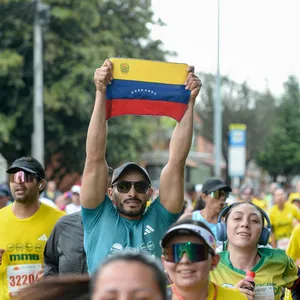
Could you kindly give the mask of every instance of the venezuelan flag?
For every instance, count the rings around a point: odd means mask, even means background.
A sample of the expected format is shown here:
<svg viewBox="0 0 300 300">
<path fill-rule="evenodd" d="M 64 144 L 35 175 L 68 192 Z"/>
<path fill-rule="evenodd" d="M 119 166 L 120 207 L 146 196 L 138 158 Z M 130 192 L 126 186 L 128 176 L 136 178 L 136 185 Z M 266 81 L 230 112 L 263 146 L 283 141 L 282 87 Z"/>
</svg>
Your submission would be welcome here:
<svg viewBox="0 0 300 300">
<path fill-rule="evenodd" d="M 113 65 L 113 80 L 111 84 L 107 86 L 107 90 L 106 94 L 107 100 L 107 119 L 118 116 L 131 114 L 140 115 L 147 115 L 168 116 L 173 118 L 179 122 L 185 113 L 190 96 L 190 91 L 185 89 L 185 83 L 187 75 L 187 64 L 161 62 L 157 61 L 142 60 L 118 58 L 111 58 Z"/>
</svg>

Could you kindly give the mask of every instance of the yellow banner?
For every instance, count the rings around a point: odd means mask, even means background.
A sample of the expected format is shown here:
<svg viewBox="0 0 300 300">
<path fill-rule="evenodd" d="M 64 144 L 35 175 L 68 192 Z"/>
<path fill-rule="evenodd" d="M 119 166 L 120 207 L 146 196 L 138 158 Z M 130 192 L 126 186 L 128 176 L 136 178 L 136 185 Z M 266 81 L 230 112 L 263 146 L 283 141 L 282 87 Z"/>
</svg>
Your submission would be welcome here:
<svg viewBox="0 0 300 300">
<path fill-rule="evenodd" d="M 175 63 L 155 61 L 123 58 L 110 58 L 113 64 L 113 75 L 114 79 L 129 80 L 148 82 L 160 83 L 165 84 L 182 84 L 186 81 L 188 65 L 183 63 Z"/>
</svg>

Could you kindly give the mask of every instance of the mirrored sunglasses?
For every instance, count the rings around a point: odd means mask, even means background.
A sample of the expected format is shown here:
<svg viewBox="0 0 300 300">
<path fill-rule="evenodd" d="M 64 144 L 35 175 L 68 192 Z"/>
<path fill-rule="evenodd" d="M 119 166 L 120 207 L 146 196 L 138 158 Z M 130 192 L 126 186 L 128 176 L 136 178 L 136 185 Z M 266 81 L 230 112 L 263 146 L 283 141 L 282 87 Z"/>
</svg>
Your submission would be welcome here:
<svg viewBox="0 0 300 300">
<path fill-rule="evenodd" d="M 229 194 L 229 192 L 222 190 L 218 190 L 211 192 L 210 195 L 212 198 L 219 199 L 222 197 L 225 197 L 225 199 L 228 198 Z"/>
<path fill-rule="evenodd" d="M 14 183 L 18 183 L 20 182 L 22 183 L 31 182 L 35 179 L 33 178 L 37 178 L 38 177 L 34 174 L 23 171 L 19 171 L 13 174 L 10 174 L 9 177 L 10 182 Z"/>
<path fill-rule="evenodd" d="M 207 245 L 203 244 L 198 244 L 190 242 L 186 242 L 188 243 L 180 243 L 166 246 L 163 250 L 163 254 L 166 261 L 176 263 L 178 263 L 181 259 L 185 252 L 191 262 L 197 262 L 204 261 L 208 259 L 208 255 L 209 253 L 214 254 L 213 252 Z"/>
<path fill-rule="evenodd" d="M 147 193 L 150 187 L 150 185 L 148 182 L 144 181 L 120 181 L 118 182 L 113 184 L 112 186 L 116 186 L 119 193 L 128 193 L 133 185 L 135 190 L 135 191 L 142 194 Z"/>
</svg>

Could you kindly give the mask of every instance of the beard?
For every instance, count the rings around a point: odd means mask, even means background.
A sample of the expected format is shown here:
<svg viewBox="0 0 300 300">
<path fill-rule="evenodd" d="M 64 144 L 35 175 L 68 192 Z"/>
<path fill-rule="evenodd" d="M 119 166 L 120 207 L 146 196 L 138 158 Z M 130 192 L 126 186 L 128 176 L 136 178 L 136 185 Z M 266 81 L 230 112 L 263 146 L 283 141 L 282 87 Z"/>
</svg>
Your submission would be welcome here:
<svg viewBox="0 0 300 300">
<path fill-rule="evenodd" d="M 25 192 L 21 195 L 16 194 L 18 193 L 14 193 L 13 196 L 14 201 L 20 203 L 24 203 L 22 204 L 27 203 L 25 204 L 32 202 L 32 200 L 30 196 L 29 194 L 28 196 L 28 192 Z"/>
<path fill-rule="evenodd" d="M 36 196 L 25 195 L 22 197 L 17 197 L 19 196 L 14 197 L 14 201 L 18 203 L 25 204 L 31 204 L 36 202 Z"/>
<path fill-rule="evenodd" d="M 29 188 L 23 189 L 21 193 L 19 192 L 17 192 L 17 188 L 13 188 L 15 189 L 12 189 L 12 195 L 15 202 L 22 204 L 31 204 L 36 202 L 39 197 L 38 193 L 37 195 L 37 190 L 33 188 Z"/>
<path fill-rule="evenodd" d="M 124 205 L 125 204 L 118 201 L 116 201 L 116 207 L 119 213 L 128 217 L 137 217 L 143 215 L 144 212 L 146 208 L 147 202 L 143 203 L 140 199 L 135 198 L 131 200 L 135 200 L 140 201 L 141 205 L 140 208 L 130 209 L 125 209 Z M 123 202 L 125 202 L 130 199 L 128 199 Z"/>
</svg>

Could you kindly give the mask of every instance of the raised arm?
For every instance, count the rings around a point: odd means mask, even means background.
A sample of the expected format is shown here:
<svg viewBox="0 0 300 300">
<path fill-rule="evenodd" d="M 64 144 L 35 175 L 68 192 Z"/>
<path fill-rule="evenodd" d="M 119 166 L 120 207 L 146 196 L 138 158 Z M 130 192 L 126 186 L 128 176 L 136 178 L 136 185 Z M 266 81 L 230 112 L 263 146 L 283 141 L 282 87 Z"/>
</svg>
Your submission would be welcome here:
<svg viewBox="0 0 300 300">
<path fill-rule="evenodd" d="M 177 123 L 172 135 L 169 148 L 169 159 L 167 164 L 162 171 L 160 179 L 160 200 L 163 206 L 171 213 L 179 213 L 182 209 L 184 198 L 184 172 L 186 159 L 190 150 L 193 133 L 193 120 L 195 100 L 201 88 L 201 81 L 194 73 L 194 68 L 189 66 L 186 84 L 186 88 L 192 92 L 189 100 L 188 107 L 183 117 L 179 123 Z"/>
<path fill-rule="evenodd" d="M 96 69 L 94 76 L 94 80 L 96 88 L 96 94 L 94 107 L 87 134 L 86 149 L 86 158 L 82 181 L 80 200 L 83 207 L 93 209 L 103 202 L 107 190 L 108 174 L 108 169 L 105 157 L 106 149 L 107 126 L 106 117 L 106 85 L 111 83 L 112 77 L 112 62 L 106 59 L 101 68 Z"/>
</svg>

